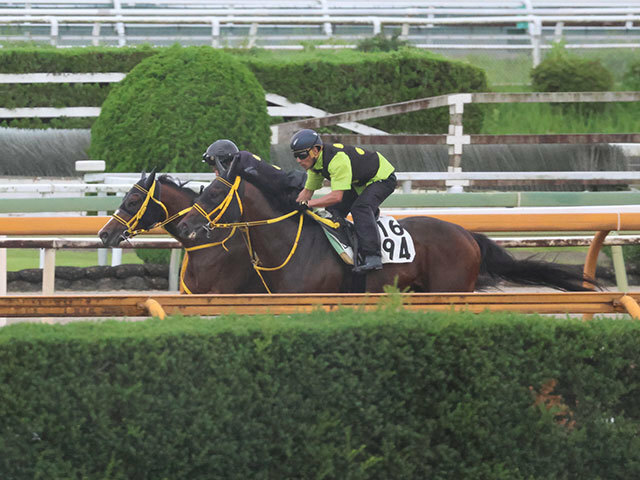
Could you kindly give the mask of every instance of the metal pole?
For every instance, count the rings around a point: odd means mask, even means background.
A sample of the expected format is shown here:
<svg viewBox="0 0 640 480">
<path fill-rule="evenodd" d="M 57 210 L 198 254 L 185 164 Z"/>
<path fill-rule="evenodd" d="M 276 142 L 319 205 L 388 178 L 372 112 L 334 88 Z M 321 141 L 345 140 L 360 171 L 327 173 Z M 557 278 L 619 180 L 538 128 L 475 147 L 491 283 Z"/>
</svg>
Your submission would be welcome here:
<svg viewBox="0 0 640 480">
<path fill-rule="evenodd" d="M 622 246 L 618 245 L 611 246 L 612 252 L 612 256 L 616 282 L 618 289 L 622 292 L 628 292 L 629 289 L 628 282 L 624 260 Z"/>
<path fill-rule="evenodd" d="M 56 250 L 53 248 L 46 248 L 44 255 L 44 263 L 42 281 L 42 291 L 43 295 L 51 295 L 54 293 L 55 277 L 55 260 Z"/>
<path fill-rule="evenodd" d="M 169 291 L 178 291 L 179 286 L 180 264 L 181 249 L 172 249 L 171 252 L 169 268 Z"/>
</svg>

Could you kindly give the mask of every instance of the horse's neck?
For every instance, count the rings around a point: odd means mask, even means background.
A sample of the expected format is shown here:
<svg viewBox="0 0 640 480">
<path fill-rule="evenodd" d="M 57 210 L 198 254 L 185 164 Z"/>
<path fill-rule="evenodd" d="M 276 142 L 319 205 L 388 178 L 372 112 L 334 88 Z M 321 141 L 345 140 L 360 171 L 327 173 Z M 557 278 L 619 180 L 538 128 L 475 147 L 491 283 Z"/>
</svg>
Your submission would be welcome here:
<svg viewBox="0 0 640 480">
<path fill-rule="evenodd" d="M 194 201 L 194 197 L 189 196 L 188 193 L 184 192 L 176 186 L 166 184 L 162 184 L 160 201 L 164 204 L 170 217 L 193 205 Z M 165 230 L 173 237 L 183 244 L 185 239 L 179 236 L 176 227 L 182 217 L 179 217 L 164 226 Z"/>
<path fill-rule="evenodd" d="M 242 196 L 243 217 L 244 221 L 257 221 L 271 219 L 279 217 L 288 212 L 281 212 L 275 209 L 261 191 L 249 182 L 245 182 L 245 190 Z M 280 222 L 279 225 L 285 227 L 284 223 L 292 223 L 290 222 Z"/>
<path fill-rule="evenodd" d="M 282 257 L 282 250 L 293 246 L 299 226 L 299 213 L 291 217 L 264 227 L 250 228 L 251 242 L 255 248 L 256 253 L 265 261 L 272 254 L 277 258 Z M 275 209 L 260 190 L 247 182 L 242 200 L 243 204 L 243 221 L 258 221 L 278 218 L 290 212 L 283 212 Z M 318 226 L 306 217 L 301 234 L 301 242 L 307 241 L 319 232 Z"/>
</svg>

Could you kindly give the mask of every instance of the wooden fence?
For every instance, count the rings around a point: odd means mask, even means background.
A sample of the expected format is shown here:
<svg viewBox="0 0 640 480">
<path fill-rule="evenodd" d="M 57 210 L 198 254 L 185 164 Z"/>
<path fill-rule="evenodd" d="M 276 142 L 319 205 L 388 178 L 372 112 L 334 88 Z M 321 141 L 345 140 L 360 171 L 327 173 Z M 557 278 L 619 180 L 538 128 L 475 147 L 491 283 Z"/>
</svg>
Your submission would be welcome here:
<svg viewBox="0 0 640 480">
<path fill-rule="evenodd" d="M 108 317 L 144 317 L 153 316 L 164 319 L 167 314 L 198 315 L 214 316 L 226 314 L 252 315 L 257 314 L 284 314 L 305 313 L 319 309 L 331 312 L 339 308 L 352 308 L 368 311 L 377 309 L 391 298 L 386 294 L 256 294 L 252 295 L 153 295 L 77 295 L 41 296 L 0 296 L 0 317 L 60 317 L 69 318 Z M 523 313 L 558 314 L 629 314 L 635 319 L 640 319 L 640 292 L 628 293 L 581 292 L 577 293 L 520 293 L 516 294 L 486 293 L 457 294 L 453 293 L 423 294 L 398 294 L 397 299 L 402 302 L 402 308 L 412 311 L 469 311 L 475 313 L 487 311 L 513 311 Z"/>
</svg>

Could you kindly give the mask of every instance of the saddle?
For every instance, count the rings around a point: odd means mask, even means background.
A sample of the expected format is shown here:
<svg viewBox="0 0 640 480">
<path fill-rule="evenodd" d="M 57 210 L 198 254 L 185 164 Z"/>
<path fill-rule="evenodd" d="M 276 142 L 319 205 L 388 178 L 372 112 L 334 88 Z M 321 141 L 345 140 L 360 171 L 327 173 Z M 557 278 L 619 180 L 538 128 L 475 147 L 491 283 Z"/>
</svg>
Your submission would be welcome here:
<svg viewBox="0 0 640 480">
<path fill-rule="evenodd" d="M 415 249 L 412 237 L 393 217 L 385 216 L 380 216 L 377 221 L 379 234 L 381 239 L 381 249 L 382 263 L 409 263 L 415 258 Z M 327 211 L 321 210 L 313 213 L 322 219 L 330 220 L 339 227 L 333 227 L 326 222 L 314 218 L 321 226 L 331 245 L 345 263 L 354 266 L 354 251 L 358 252 L 355 227 L 351 221 L 333 215 Z"/>
</svg>

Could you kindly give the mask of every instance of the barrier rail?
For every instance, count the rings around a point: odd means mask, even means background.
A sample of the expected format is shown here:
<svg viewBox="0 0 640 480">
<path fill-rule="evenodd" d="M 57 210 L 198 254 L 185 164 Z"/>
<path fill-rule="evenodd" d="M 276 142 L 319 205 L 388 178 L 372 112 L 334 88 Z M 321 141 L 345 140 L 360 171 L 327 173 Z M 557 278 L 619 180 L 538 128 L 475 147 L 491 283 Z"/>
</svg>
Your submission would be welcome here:
<svg viewBox="0 0 640 480">
<path fill-rule="evenodd" d="M 306 294 L 204 295 L 145 295 L 97 295 L 21 296 L 0 296 L 0 317 L 76 317 L 143 317 L 154 316 L 164 319 L 167 314 L 196 315 L 214 316 L 228 314 L 252 315 L 257 314 L 284 314 L 305 313 L 317 310 L 331 311 L 341 308 L 355 308 L 368 311 L 380 308 L 390 297 L 385 294 Z M 629 314 L 635 319 L 640 319 L 640 292 L 627 293 L 580 292 L 576 293 L 520 293 L 516 294 L 486 293 L 457 294 L 453 293 L 423 294 L 397 294 L 402 303 L 404 309 L 412 311 L 466 311 L 477 313 L 488 311 L 513 311 L 521 313 L 560 314 Z"/>
<path fill-rule="evenodd" d="M 479 209 L 477 213 L 461 213 L 453 209 L 383 210 L 383 213 L 398 218 L 416 215 L 426 215 L 459 224 L 468 230 L 490 232 L 523 232 L 527 231 L 562 232 L 597 232 L 591 241 L 584 267 L 584 273 L 595 278 L 597 257 L 610 231 L 640 231 L 640 206 L 636 206 L 598 207 L 576 207 L 560 209 L 546 208 Z M 0 221 L 0 235 L 94 235 L 108 221 L 109 217 L 2 217 Z M 51 248 L 46 251 L 44 263 L 48 273 L 43 278 L 43 292 L 53 293 L 55 265 L 55 250 Z M 156 229 L 151 234 L 165 234 L 164 230 Z M 177 264 L 172 270 L 177 272 Z"/>
</svg>

